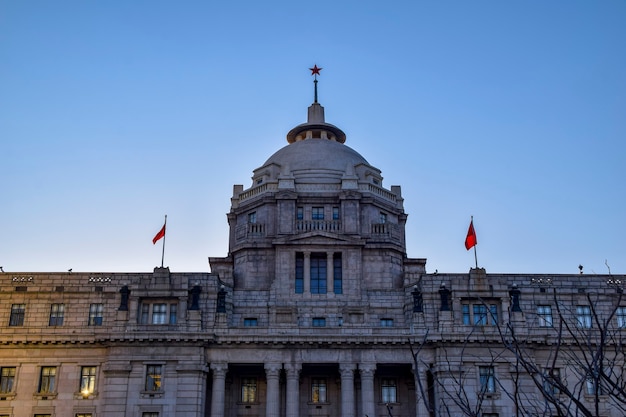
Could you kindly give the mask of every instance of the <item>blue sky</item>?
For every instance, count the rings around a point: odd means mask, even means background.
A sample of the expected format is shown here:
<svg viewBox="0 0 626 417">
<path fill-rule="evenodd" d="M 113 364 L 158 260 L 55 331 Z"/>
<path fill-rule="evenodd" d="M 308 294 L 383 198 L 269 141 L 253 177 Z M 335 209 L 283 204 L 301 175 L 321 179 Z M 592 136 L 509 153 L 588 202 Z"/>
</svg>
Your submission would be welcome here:
<svg viewBox="0 0 626 417">
<path fill-rule="evenodd" d="M 384 173 L 384 186 L 401 185 L 409 218 L 406 231 L 408 257 L 428 258 L 427 271 L 466 272 L 474 265 L 474 254 L 462 245 L 472 214 L 478 238 L 478 263 L 489 272 L 534 273 L 577 273 L 579 263 L 590 273 L 614 273 L 626 274 L 626 53 L 626 1 L 315 1 L 217 2 L 209 1 L 0 1 L 0 264 L 6 272 L 75 271 L 150 271 L 161 262 L 161 245 L 150 242 L 168 214 L 165 263 L 173 271 L 209 271 L 207 258 L 227 255 L 228 213 L 233 183 L 250 187 L 252 171 L 286 143 L 286 132 L 306 120 L 306 110 L 314 98 L 309 66 L 322 66 L 318 98 L 326 110 L 326 120 L 346 131 L 348 144 Z"/>
</svg>

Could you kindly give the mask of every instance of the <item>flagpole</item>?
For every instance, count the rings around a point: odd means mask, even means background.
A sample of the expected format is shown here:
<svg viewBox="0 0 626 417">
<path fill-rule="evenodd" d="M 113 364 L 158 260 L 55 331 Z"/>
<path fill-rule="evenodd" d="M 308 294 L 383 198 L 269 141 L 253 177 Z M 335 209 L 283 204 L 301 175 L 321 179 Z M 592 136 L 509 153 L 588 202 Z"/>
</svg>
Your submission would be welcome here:
<svg viewBox="0 0 626 417">
<path fill-rule="evenodd" d="M 164 258 L 165 240 L 167 232 L 166 231 L 167 215 L 165 215 L 164 228 L 165 232 L 163 237 L 162 254 L 162 259 L 161 268 L 163 268 L 164 262 Z"/>
<path fill-rule="evenodd" d="M 478 268 L 477 257 L 477 253 L 476 249 L 477 243 L 473 246 L 475 258 L 475 264 L 477 270 Z M 471 217 L 471 223 L 473 226 L 473 214 Z"/>
</svg>

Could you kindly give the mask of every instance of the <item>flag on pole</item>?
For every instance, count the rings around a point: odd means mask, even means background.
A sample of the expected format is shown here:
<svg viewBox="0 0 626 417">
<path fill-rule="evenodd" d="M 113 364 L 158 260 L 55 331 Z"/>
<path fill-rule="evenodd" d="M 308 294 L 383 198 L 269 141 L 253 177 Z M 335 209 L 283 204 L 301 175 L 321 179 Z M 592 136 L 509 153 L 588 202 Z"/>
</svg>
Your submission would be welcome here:
<svg viewBox="0 0 626 417">
<path fill-rule="evenodd" d="M 465 246 L 467 250 L 471 249 L 473 247 L 477 244 L 477 239 L 473 224 L 473 218 L 470 222 L 469 228 L 467 234 L 465 241 Z"/>
<path fill-rule="evenodd" d="M 165 236 L 166 227 L 165 223 L 162 228 L 160 230 L 154 237 L 152 241 L 153 241 L 153 244 L 156 244 L 156 242 Z"/>
</svg>

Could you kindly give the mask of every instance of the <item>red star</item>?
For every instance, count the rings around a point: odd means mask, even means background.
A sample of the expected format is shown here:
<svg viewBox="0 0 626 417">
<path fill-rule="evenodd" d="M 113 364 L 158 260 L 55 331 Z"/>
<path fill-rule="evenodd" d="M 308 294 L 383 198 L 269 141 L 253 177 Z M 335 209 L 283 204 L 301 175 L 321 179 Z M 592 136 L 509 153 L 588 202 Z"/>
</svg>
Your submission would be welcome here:
<svg viewBox="0 0 626 417">
<path fill-rule="evenodd" d="M 315 64 L 313 68 L 308 68 L 312 71 L 311 75 L 321 75 L 320 72 L 323 68 L 318 68 Z"/>
</svg>

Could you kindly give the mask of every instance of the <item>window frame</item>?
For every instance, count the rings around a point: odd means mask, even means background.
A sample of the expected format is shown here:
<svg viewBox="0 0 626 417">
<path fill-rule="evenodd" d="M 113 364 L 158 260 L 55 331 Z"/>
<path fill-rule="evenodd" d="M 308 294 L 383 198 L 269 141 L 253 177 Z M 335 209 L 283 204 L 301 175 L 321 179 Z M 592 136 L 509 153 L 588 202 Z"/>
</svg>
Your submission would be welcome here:
<svg viewBox="0 0 626 417">
<path fill-rule="evenodd" d="M 88 326 L 101 326 L 103 322 L 104 303 L 91 303 L 89 310 L 88 322 Z"/>
<path fill-rule="evenodd" d="M 328 290 L 327 285 L 327 270 L 328 262 L 326 253 L 318 252 L 312 252 L 310 255 L 310 294 L 326 294 Z"/>
<path fill-rule="evenodd" d="M 148 325 L 161 326 L 174 325 L 178 324 L 178 299 L 142 299 L 139 306 L 138 322 L 142 325 Z M 156 311 L 155 306 L 157 306 Z"/>
<path fill-rule="evenodd" d="M 311 208 L 311 220 L 324 220 L 325 218 L 324 207 L 323 207 L 316 206 Z"/>
<path fill-rule="evenodd" d="M 9 327 L 19 327 L 24 326 L 25 317 L 26 303 L 16 303 L 11 305 L 11 308 L 9 320 Z"/>
<path fill-rule="evenodd" d="M 552 312 L 552 305 L 537 305 L 538 326 L 544 328 L 552 328 L 554 324 Z"/>
<path fill-rule="evenodd" d="M 97 372 L 97 366 L 81 366 L 80 373 L 79 389 L 79 393 L 84 396 L 88 396 L 93 394 L 96 392 Z"/>
<path fill-rule="evenodd" d="M 258 319 L 255 317 L 246 317 L 243 319 L 243 323 L 244 327 L 258 327 Z"/>
<path fill-rule="evenodd" d="M 593 319 L 590 305 L 578 305 L 576 308 L 576 324 L 579 329 L 589 329 L 593 328 Z"/>
<path fill-rule="evenodd" d="M 145 364 L 145 376 L 144 391 L 150 393 L 158 393 L 163 392 L 163 385 L 162 387 L 163 377 L 164 365 L 160 364 Z"/>
<path fill-rule="evenodd" d="M 394 327 L 394 319 L 392 318 L 380 318 L 380 327 L 381 327 L 385 328 Z"/>
<path fill-rule="evenodd" d="M 397 394 L 398 393 L 397 386 L 397 380 L 394 378 L 381 378 L 380 385 L 381 403 L 387 404 L 391 404 L 398 403 L 398 399 Z"/>
<path fill-rule="evenodd" d="M 495 367 L 491 365 L 483 366 L 482 365 L 478 367 L 479 381 L 479 389 L 481 394 L 493 394 L 497 392 L 497 385 L 495 373 Z"/>
<path fill-rule="evenodd" d="M 56 394 L 56 386 L 57 366 L 41 366 L 39 376 L 37 395 Z"/>
<path fill-rule="evenodd" d="M 462 324 L 467 326 L 490 327 L 496 327 L 499 323 L 499 315 L 500 305 L 494 301 L 490 300 L 487 300 L 483 302 L 475 302 L 478 300 L 464 299 L 461 304 L 462 316 Z"/>
<path fill-rule="evenodd" d="M 241 380 L 240 401 L 244 404 L 253 404 L 258 403 L 258 397 L 257 399 L 258 391 L 258 382 L 256 377 L 242 377 Z"/>
<path fill-rule="evenodd" d="M 326 378 L 312 377 L 311 380 L 311 397 L 310 399 L 312 404 L 324 404 L 328 402 L 327 391 L 327 383 Z"/>
<path fill-rule="evenodd" d="M 4 366 L 0 368 L 0 394 L 10 394 L 15 392 L 15 385 L 17 373 L 17 367 L 13 366 Z"/>
<path fill-rule="evenodd" d="M 62 326 L 64 321 L 64 317 L 65 305 L 62 303 L 53 303 L 50 307 L 49 322 L 49 326 L 55 327 Z"/>
<path fill-rule="evenodd" d="M 313 317 L 311 322 L 311 326 L 314 327 L 326 327 L 326 318 L 324 317 Z"/>
<path fill-rule="evenodd" d="M 618 306 L 616 311 L 616 315 L 617 325 L 619 329 L 626 329 L 626 306 Z"/>
</svg>

